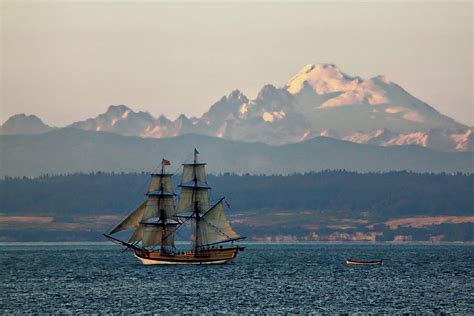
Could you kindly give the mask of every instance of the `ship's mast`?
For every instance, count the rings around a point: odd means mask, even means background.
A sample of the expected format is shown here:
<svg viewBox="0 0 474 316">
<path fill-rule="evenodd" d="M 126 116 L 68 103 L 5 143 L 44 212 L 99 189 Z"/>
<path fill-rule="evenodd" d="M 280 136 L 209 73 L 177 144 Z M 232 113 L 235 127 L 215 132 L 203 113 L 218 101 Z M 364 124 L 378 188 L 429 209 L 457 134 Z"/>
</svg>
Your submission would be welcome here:
<svg viewBox="0 0 474 316">
<path fill-rule="evenodd" d="M 194 236 L 192 238 L 193 244 L 193 249 L 195 253 L 201 251 L 201 246 L 205 241 L 205 237 L 202 230 L 204 224 L 203 214 L 209 210 L 210 206 L 208 189 L 212 189 L 208 186 L 205 171 L 205 164 L 198 161 L 198 157 L 199 152 L 195 148 L 193 162 L 183 164 L 183 171 L 181 183 L 179 186 L 181 190 L 177 207 L 175 212 L 189 212 L 193 213 L 187 218 L 189 218 L 196 223 L 193 223 Z"/>
<path fill-rule="evenodd" d="M 199 242 L 198 238 L 200 215 L 199 217 L 198 201 L 194 201 L 194 205 L 195 223 L 196 223 L 195 228 L 195 243 L 194 241 L 195 247 L 194 252 L 197 253 L 198 251 L 198 242 Z M 196 148 L 195 147 L 194 154 L 193 177 L 194 177 L 193 182 L 194 180 L 194 189 L 193 196 L 195 196 L 195 193 L 197 189 L 198 183 L 196 172 L 197 156 L 198 152 Z"/>
<path fill-rule="evenodd" d="M 144 248 L 150 246 L 159 246 L 161 252 L 165 252 L 170 247 L 174 247 L 174 239 L 173 230 L 177 225 L 177 223 L 169 220 L 174 219 L 175 213 L 175 207 L 173 201 L 173 188 L 171 174 L 165 174 L 165 166 L 171 163 L 163 157 L 161 169 L 161 173 L 151 174 L 151 180 L 146 195 L 148 196 L 141 220 L 140 225 L 135 232 L 137 236 L 132 238 L 136 241 L 141 240 Z"/>
<path fill-rule="evenodd" d="M 161 206 L 161 198 L 164 192 L 163 181 L 161 181 L 160 188 L 160 193 L 158 203 L 159 217 L 161 224 L 162 229 L 161 230 L 160 252 L 163 253 L 164 249 L 164 243 L 165 235 L 164 237 L 165 227 L 165 219 L 166 221 L 165 213 L 164 209 Z M 162 178 L 164 174 L 165 164 L 165 160 L 163 157 L 162 161 L 161 172 L 161 176 Z"/>
</svg>

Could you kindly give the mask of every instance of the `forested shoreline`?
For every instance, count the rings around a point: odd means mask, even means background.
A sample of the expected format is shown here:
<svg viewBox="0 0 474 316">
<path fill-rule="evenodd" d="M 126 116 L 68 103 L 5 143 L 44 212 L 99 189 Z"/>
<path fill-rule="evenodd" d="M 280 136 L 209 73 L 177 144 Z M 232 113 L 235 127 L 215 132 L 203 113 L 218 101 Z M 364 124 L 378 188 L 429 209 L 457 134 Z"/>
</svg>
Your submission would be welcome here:
<svg viewBox="0 0 474 316">
<path fill-rule="evenodd" d="M 208 182 L 211 187 L 211 201 L 225 196 L 230 207 L 225 211 L 236 229 L 251 240 L 272 241 L 474 241 L 474 174 L 423 174 L 408 172 L 360 173 L 337 170 L 303 174 L 265 176 L 228 174 L 208 175 Z M 76 241 L 103 240 L 102 233 L 107 231 L 116 223 L 144 200 L 149 178 L 147 173 L 110 173 L 98 172 L 89 174 L 75 174 L 26 178 L 5 178 L 0 180 L 0 241 Z M 177 193 L 180 179 L 178 175 L 173 178 Z"/>
<path fill-rule="evenodd" d="M 234 211 L 243 212 L 259 209 L 302 210 L 307 209 L 318 210 L 368 211 L 383 216 L 442 215 L 472 215 L 474 211 L 474 174 L 440 174 L 404 172 L 370 173 L 358 173 L 340 170 L 283 176 L 279 175 L 269 176 L 224 174 L 208 176 L 208 184 L 216 189 L 211 190 L 211 199 L 216 199 L 224 195 Z M 142 201 L 145 193 L 149 175 L 145 173 L 99 173 L 44 176 L 33 178 L 5 178 L 0 180 L 0 213 L 7 215 L 27 214 L 32 215 L 47 215 L 61 217 L 77 214 L 85 215 L 104 214 L 124 214 Z M 177 175 L 174 180 L 175 186 L 180 183 Z"/>
</svg>

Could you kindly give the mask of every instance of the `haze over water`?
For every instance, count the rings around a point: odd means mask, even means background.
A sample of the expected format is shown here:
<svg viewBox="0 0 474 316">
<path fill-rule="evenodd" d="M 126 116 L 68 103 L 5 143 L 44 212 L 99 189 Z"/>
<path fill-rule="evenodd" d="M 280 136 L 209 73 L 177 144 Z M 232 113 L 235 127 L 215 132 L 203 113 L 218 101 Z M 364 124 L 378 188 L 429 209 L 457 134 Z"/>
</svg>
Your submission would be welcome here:
<svg viewBox="0 0 474 316">
<path fill-rule="evenodd" d="M 474 274 L 472 267 L 474 256 L 474 245 L 366 244 L 246 244 L 246 249 L 233 264 L 210 266 L 142 266 L 130 253 L 121 253 L 119 246 L 104 244 L 59 244 L 55 243 L 7 244 L 0 244 L 0 294 L 0 313 L 10 313 L 20 310 L 25 313 L 158 313 L 162 312 L 179 313 L 311 313 L 370 312 L 374 313 L 445 312 L 468 314 L 474 312 Z M 349 257 L 363 259 L 384 259 L 384 266 L 346 266 L 345 259 Z"/>
</svg>

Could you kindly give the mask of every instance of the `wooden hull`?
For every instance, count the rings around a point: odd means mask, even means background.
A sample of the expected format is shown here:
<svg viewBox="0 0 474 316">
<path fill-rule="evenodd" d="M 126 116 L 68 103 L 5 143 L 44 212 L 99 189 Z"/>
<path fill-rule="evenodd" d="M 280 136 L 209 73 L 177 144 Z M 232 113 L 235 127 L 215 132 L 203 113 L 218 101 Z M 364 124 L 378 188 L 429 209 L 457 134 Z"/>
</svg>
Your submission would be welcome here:
<svg viewBox="0 0 474 316">
<path fill-rule="evenodd" d="M 349 265 L 382 265 L 383 263 L 383 261 L 382 260 L 378 261 L 360 261 L 348 259 L 347 258 L 346 263 Z"/>
<path fill-rule="evenodd" d="M 177 254 L 170 254 L 162 253 L 159 251 L 153 251 L 141 249 L 133 249 L 134 256 L 140 260 L 144 265 L 157 265 L 170 264 L 174 265 L 181 264 L 223 264 L 232 261 L 236 256 L 239 250 L 238 246 L 229 248 L 211 249 L 204 250 L 196 254 L 195 253 Z"/>
</svg>

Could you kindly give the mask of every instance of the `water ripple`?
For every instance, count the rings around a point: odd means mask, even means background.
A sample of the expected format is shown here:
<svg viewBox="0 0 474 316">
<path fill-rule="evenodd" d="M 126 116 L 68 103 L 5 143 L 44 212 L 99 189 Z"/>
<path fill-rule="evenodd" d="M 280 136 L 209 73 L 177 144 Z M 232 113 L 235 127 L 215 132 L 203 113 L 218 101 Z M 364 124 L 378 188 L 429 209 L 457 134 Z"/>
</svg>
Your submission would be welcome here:
<svg viewBox="0 0 474 316">
<path fill-rule="evenodd" d="M 223 314 L 234 313 L 363 313 L 474 313 L 474 273 L 471 267 L 474 260 L 474 245 L 394 245 L 380 244 L 372 245 L 346 244 L 336 245 L 314 244 L 274 245 L 249 244 L 234 264 L 210 266 L 142 266 L 128 253 L 121 254 L 115 245 L 0 245 L 0 313 L 172 313 L 192 314 L 201 313 Z M 346 266 L 345 259 L 349 257 L 357 258 L 384 259 L 384 266 Z"/>
</svg>

